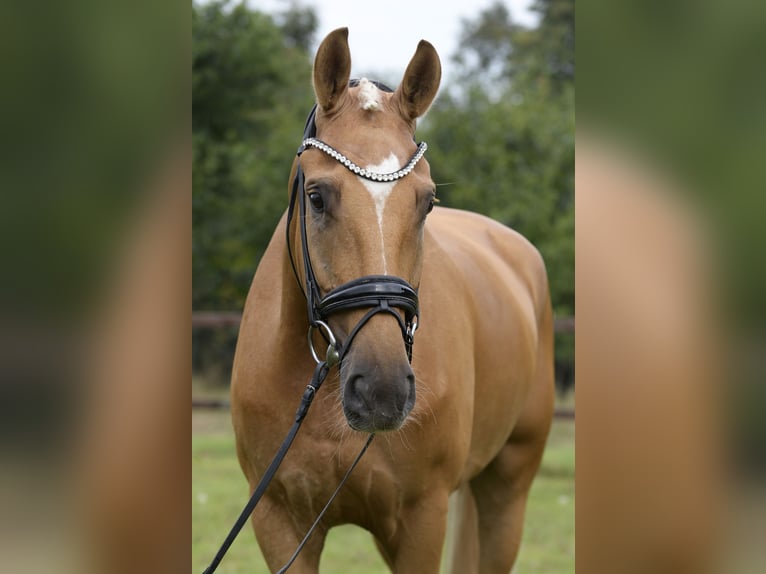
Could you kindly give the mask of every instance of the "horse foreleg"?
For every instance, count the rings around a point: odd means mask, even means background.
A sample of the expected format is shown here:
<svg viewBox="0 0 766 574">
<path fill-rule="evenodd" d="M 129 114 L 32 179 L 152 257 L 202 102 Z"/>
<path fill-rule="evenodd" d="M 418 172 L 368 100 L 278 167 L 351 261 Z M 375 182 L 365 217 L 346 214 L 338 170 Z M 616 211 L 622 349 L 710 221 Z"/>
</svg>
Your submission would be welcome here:
<svg viewBox="0 0 766 574">
<path fill-rule="evenodd" d="M 479 556 L 478 519 L 476 505 L 470 485 L 464 484 L 450 497 L 450 506 L 448 532 L 449 574 L 478 574 Z"/>
<path fill-rule="evenodd" d="M 258 543 L 268 566 L 272 573 L 276 572 L 287 563 L 300 543 L 310 525 L 305 525 L 305 528 L 299 527 L 284 507 L 265 497 L 258 506 L 251 519 Z M 290 574 L 318 574 L 320 556 L 327 533 L 321 526 L 313 533 L 289 570 Z"/>
<path fill-rule="evenodd" d="M 378 548 L 394 574 L 439 574 L 442 552 L 446 531 L 449 492 L 444 488 L 430 492 L 413 504 L 406 506 L 399 515 L 395 535 L 387 540 L 377 539 Z"/>
<path fill-rule="evenodd" d="M 507 574 L 515 562 L 521 539 L 527 499 L 530 488 L 541 462 L 552 418 L 553 404 L 553 389 L 552 372 L 546 367 L 540 371 L 531 391 L 524 411 L 508 441 L 490 464 L 470 482 L 478 514 L 480 557 L 479 573 L 484 574 Z"/>
<path fill-rule="evenodd" d="M 527 497 L 542 451 L 527 445 L 506 444 L 501 452 L 488 468 L 471 481 L 471 489 L 473 493 L 478 513 L 480 561 L 478 573 L 483 574 L 507 574 L 515 561 L 521 540 Z"/>
</svg>

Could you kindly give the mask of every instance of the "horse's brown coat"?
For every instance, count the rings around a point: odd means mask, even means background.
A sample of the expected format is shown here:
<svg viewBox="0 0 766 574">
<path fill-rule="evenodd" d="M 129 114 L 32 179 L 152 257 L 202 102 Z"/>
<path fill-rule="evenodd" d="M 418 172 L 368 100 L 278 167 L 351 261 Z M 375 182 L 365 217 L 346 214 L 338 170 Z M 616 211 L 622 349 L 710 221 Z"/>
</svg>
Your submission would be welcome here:
<svg viewBox="0 0 766 574">
<path fill-rule="evenodd" d="M 326 213 L 307 215 L 310 255 L 323 293 L 357 276 L 380 273 L 382 244 L 389 272 L 419 287 L 422 316 L 415 340 L 412 368 L 416 377 L 417 403 L 401 429 L 378 435 L 290 572 L 316 573 L 325 536 L 330 526 L 354 522 L 371 531 L 385 560 L 396 573 L 439 572 L 450 494 L 459 491 L 454 572 L 508 572 L 517 554 L 527 493 L 541 458 L 552 415 L 553 376 L 551 311 L 544 263 L 536 249 L 517 233 L 480 215 L 436 207 L 423 223 L 434 188 L 425 160 L 396 184 L 385 205 L 382 228 L 378 225 L 373 199 L 356 176 L 318 150 L 308 150 L 300 157 L 307 188 L 321 191 Z M 232 410 L 239 460 L 253 489 L 292 422 L 296 406 L 315 366 L 304 341 L 308 327 L 306 304 L 287 258 L 284 217 L 258 267 L 244 312 L 232 379 Z M 407 365 L 401 333 L 393 318 L 378 314 L 358 334 L 340 372 L 332 370 L 280 471 L 253 515 L 255 534 L 272 571 L 285 564 L 367 437 L 349 428 L 341 407 L 344 387 L 352 374 L 361 372 L 374 381 L 382 397 Z M 346 29 L 332 32 L 321 45 L 315 61 L 314 86 L 318 101 L 317 136 L 362 165 L 378 164 L 393 152 L 403 166 L 414 150 L 414 122 L 431 104 L 441 76 L 438 57 L 431 44 L 421 42 L 395 94 L 381 94 L 381 111 L 363 111 L 348 83 L 350 64 Z M 347 312 L 331 319 L 332 328 L 343 338 L 361 313 Z M 300 245 L 296 225 L 292 226 L 293 245 Z"/>
</svg>

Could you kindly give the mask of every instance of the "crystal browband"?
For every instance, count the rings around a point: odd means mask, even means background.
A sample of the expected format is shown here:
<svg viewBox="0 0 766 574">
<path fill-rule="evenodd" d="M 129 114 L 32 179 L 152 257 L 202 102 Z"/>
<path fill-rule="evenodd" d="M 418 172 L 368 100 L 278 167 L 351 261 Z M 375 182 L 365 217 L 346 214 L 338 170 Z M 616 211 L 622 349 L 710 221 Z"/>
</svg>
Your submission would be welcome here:
<svg viewBox="0 0 766 574">
<path fill-rule="evenodd" d="M 385 174 L 372 172 L 357 165 L 345 156 L 327 144 L 315 138 L 308 138 L 303 141 L 303 147 L 313 147 L 322 151 L 339 162 L 352 172 L 368 180 L 379 182 L 386 182 L 398 180 L 409 174 L 418 162 L 423 156 L 427 148 L 426 142 L 420 142 L 415 153 L 406 165 L 397 171 Z"/>
</svg>

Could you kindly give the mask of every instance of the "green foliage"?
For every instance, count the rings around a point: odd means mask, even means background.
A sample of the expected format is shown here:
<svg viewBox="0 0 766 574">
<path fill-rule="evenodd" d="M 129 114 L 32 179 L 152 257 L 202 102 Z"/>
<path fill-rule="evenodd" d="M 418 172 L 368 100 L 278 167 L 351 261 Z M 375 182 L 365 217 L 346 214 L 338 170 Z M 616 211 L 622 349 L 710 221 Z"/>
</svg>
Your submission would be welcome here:
<svg viewBox="0 0 766 574">
<path fill-rule="evenodd" d="M 287 34 L 270 16 L 248 9 L 244 3 L 231 6 L 226 1 L 193 6 L 193 293 L 193 308 L 241 309 L 258 261 L 286 204 L 288 175 L 306 115 L 313 102 L 310 83 L 311 61 L 305 49 L 311 42 L 317 18 L 309 11 L 294 7 L 281 20 L 290 27 Z"/>
</svg>

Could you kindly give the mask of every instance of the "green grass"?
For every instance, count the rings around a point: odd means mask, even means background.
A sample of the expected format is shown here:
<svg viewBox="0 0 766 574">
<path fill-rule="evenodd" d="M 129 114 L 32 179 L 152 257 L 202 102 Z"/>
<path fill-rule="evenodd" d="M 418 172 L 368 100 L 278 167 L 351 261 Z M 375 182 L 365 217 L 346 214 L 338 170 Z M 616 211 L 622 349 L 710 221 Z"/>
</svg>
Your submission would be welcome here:
<svg viewBox="0 0 766 574">
<path fill-rule="evenodd" d="M 554 421 L 541 467 L 531 489 L 526 515 L 523 540 L 514 573 L 538 572 L 548 574 L 574 574 L 575 538 L 574 522 L 575 512 L 575 483 L 574 420 Z"/>
<path fill-rule="evenodd" d="M 248 498 L 247 484 L 237 462 L 229 413 L 225 411 L 195 411 L 193 415 L 192 436 L 192 562 L 195 573 L 203 572 Z M 563 420 L 554 422 L 540 471 L 533 485 L 528 504 L 524 536 L 514 573 L 538 572 L 547 574 L 574 573 L 574 421 Z M 389 572 L 376 550 L 371 537 L 366 531 L 353 526 L 344 526 L 330 530 L 322 557 L 321 571 L 330 574 L 350 572 L 357 574 L 385 574 Z M 234 543 L 217 571 L 221 574 L 269 574 L 249 523 Z"/>
</svg>

